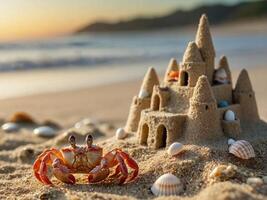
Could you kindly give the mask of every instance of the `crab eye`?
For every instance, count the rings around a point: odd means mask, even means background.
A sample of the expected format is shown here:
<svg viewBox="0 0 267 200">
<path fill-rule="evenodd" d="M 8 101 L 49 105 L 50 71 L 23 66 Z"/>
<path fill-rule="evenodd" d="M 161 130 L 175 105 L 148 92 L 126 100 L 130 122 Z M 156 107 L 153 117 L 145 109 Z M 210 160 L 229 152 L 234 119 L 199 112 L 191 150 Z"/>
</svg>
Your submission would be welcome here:
<svg viewBox="0 0 267 200">
<path fill-rule="evenodd" d="M 75 144 L 76 143 L 75 138 L 73 135 L 71 135 L 68 140 L 70 144 Z"/>
<path fill-rule="evenodd" d="M 91 136 L 90 134 L 86 136 L 86 142 L 88 146 L 91 146 L 93 142 L 93 139 L 92 134 Z"/>
</svg>

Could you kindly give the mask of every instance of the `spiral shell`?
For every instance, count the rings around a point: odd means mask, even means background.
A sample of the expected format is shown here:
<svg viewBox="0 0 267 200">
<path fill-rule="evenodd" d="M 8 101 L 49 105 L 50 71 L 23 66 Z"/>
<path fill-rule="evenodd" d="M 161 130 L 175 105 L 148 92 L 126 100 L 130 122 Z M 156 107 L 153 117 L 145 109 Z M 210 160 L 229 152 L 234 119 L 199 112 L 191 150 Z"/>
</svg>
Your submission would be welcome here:
<svg viewBox="0 0 267 200">
<path fill-rule="evenodd" d="M 152 193 L 157 196 L 162 196 L 179 195 L 183 190 L 183 185 L 180 180 L 180 179 L 173 175 L 173 174 L 168 173 L 159 177 L 155 182 L 151 188 Z"/>
<path fill-rule="evenodd" d="M 229 153 L 230 153 L 242 159 L 249 159 L 255 157 L 255 153 L 253 148 L 251 144 L 248 142 L 244 140 L 239 140 L 235 142 L 229 147 Z"/>
</svg>

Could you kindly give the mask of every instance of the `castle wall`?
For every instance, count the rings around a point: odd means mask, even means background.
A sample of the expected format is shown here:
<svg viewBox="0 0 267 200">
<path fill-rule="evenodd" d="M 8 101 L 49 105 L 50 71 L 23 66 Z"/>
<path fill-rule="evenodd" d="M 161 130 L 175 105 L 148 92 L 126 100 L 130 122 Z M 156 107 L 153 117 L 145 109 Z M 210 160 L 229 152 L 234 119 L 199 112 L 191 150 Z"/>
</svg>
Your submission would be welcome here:
<svg viewBox="0 0 267 200">
<path fill-rule="evenodd" d="M 168 146 L 182 137 L 185 119 L 186 119 L 186 115 L 168 113 L 164 112 L 152 111 L 148 110 L 144 110 L 141 115 L 141 118 L 138 130 L 139 143 L 142 144 L 146 144 L 149 146 L 157 149 L 163 147 Z"/>
<path fill-rule="evenodd" d="M 228 121 L 222 120 L 222 128 L 225 135 L 230 138 L 238 139 L 240 137 L 241 133 L 241 128 L 240 121 L 241 120 L 237 119 L 234 121 Z"/>
<path fill-rule="evenodd" d="M 151 100 L 151 106 L 150 108 L 155 111 L 160 110 L 161 110 L 167 106 L 169 98 L 169 89 L 166 87 L 154 86 L 153 91 L 153 92 Z"/>
<path fill-rule="evenodd" d="M 125 130 L 127 132 L 135 132 L 137 131 L 140 119 L 141 113 L 142 110 L 145 109 L 149 108 L 150 106 L 151 99 L 150 98 L 146 98 L 142 99 L 143 98 L 139 98 L 136 96 L 134 96 L 130 109 L 129 115 L 126 123 Z"/>
<path fill-rule="evenodd" d="M 225 100 L 230 104 L 232 104 L 232 98 L 233 100 L 232 93 L 232 88 L 231 84 L 222 84 L 218 85 L 213 85 L 212 88 L 213 93 L 215 98 L 217 102 L 218 103 L 223 100 Z"/>
</svg>

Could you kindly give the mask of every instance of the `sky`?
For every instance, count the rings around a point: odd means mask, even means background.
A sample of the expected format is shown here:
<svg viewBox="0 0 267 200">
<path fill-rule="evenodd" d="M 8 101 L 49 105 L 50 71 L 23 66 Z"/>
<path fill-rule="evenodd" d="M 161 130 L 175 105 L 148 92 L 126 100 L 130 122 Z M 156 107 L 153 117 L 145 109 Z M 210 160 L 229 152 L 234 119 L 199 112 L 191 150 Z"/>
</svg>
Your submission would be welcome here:
<svg viewBox="0 0 267 200">
<path fill-rule="evenodd" d="M 228 4 L 232 4 L 245 0 L 164 0 L 0 0 L 0 41 L 8 41 L 26 39 L 32 39 L 55 36 L 65 34 L 73 31 L 84 25 L 100 20 L 113 21 L 132 18 L 136 16 L 141 16 L 162 15 L 179 8 L 182 9 L 189 9 L 203 3 L 208 4 L 223 2 Z"/>
</svg>

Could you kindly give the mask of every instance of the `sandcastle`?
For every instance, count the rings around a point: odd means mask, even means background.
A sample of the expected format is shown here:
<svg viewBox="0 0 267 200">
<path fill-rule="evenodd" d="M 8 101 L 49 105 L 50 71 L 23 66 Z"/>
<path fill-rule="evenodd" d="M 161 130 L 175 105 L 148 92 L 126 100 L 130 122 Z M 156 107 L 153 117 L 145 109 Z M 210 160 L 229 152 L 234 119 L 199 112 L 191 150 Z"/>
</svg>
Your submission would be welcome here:
<svg viewBox="0 0 267 200">
<path fill-rule="evenodd" d="M 171 59 L 165 75 L 163 83 L 160 84 L 159 79 L 154 69 L 150 68 L 145 76 L 138 96 L 134 96 L 125 128 L 125 131 L 137 134 L 139 143 L 158 149 L 169 145 L 176 141 L 184 141 L 188 143 L 203 144 L 227 138 L 241 138 L 243 133 L 242 124 L 248 125 L 252 125 L 260 121 L 254 93 L 248 74 L 246 70 L 241 71 L 234 89 L 233 88 L 232 78 L 227 59 L 225 56 L 220 57 L 219 65 L 215 70 L 215 52 L 209 27 L 209 23 L 206 15 L 202 15 L 197 32 L 195 42 L 189 42 L 181 63 L 178 64 L 175 59 Z M 225 120 L 224 115 L 227 110 L 232 110 L 235 114 L 234 120 Z M 179 77 L 176 79 L 170 79 L 169 74 L 174 71 L 179 72 Z M 220 72 L 225 79 L 222 81 L 217 81 L 220 77 Z M 221 102 L 227 102 L 226 106 L 219 106 Z"/>
</svg>

